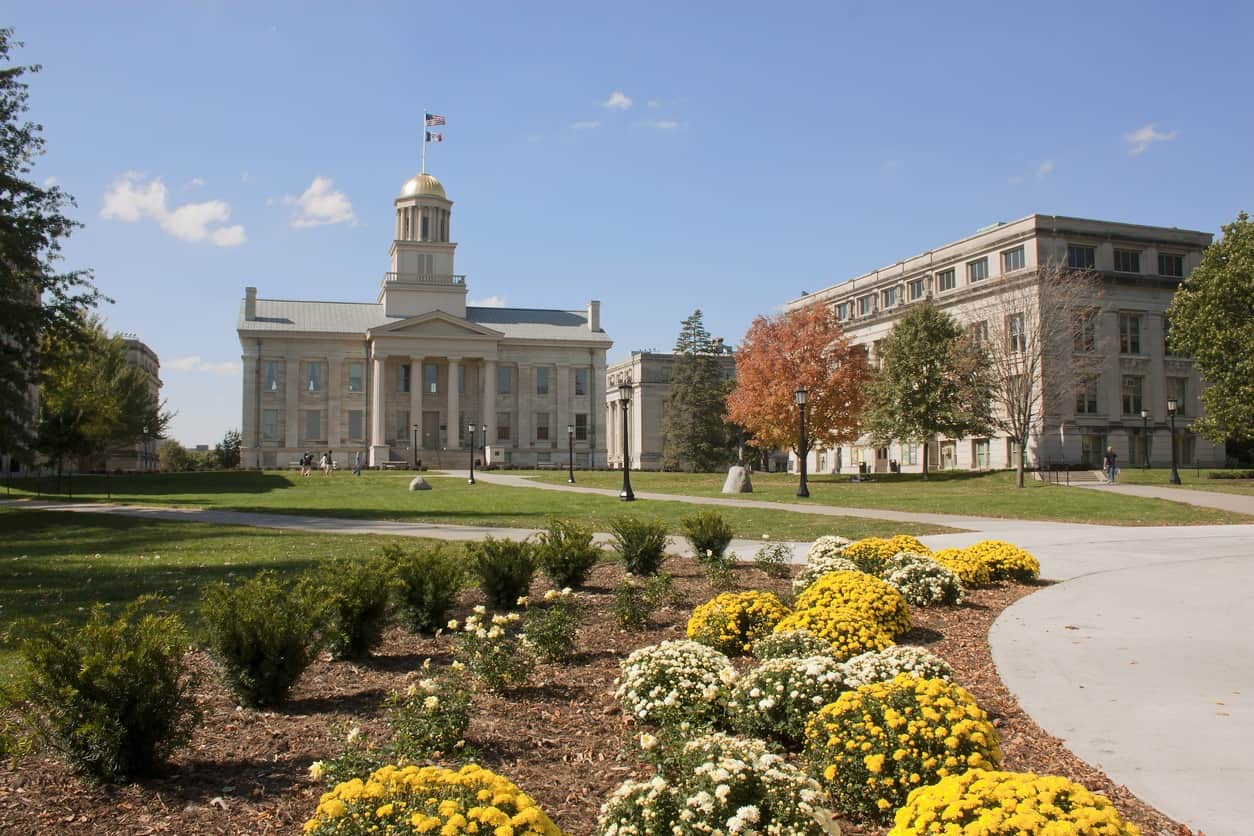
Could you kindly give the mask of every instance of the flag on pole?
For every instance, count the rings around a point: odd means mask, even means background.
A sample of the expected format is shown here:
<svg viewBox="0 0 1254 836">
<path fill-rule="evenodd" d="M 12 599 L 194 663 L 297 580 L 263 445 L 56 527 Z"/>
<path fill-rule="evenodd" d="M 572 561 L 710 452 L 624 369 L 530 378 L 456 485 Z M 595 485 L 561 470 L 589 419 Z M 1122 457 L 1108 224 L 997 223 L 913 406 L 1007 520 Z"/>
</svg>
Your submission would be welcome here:
<svg viewBox="0 0 1254 836">
<path fill-rule="evenodd" d="M 430 113 L 425 113 L 425 127 L 442 126 L 446 124 L 446 120 L 444 116 Z"/>
<path fill-rule="evenodd" d="M 443 134 L 434 132 L 426 131 L 426 142 L 443 142 Z"/>
</svg>

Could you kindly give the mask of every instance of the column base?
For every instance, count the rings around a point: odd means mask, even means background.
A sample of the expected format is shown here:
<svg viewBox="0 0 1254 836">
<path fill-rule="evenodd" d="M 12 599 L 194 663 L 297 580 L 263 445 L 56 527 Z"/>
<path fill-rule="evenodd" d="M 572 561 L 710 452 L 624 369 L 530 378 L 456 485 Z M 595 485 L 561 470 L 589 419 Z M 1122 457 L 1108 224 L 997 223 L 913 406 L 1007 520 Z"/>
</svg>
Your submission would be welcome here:
<svg viewBox="0 0 1254 836">
<path fill-rule="evenodd" d="M 380 467 L 388 460 L 389 448 L 387 445 L 372 445 L 370 448 L 370 460 L 369 462 L 371 467 Z"/>
</svg>

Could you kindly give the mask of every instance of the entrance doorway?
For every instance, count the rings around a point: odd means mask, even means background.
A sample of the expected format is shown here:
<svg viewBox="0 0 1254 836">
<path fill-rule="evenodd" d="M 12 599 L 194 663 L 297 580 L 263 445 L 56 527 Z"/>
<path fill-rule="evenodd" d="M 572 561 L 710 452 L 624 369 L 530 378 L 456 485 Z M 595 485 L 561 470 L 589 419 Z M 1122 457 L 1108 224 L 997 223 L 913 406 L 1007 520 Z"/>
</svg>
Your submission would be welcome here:
<svg viewBox="0 0 1254 836">
<path fill-rule="evenodd" d="M 1106 438 L 1104 434 L 1082 434 L 1081 439 L 1081 466 L 1090 469 L 1096 469 L 1101 466 L 1106 445 Z"/>
<path fill-rule="evenodd" d="M 423 450 L 437 450 L 440 446 L 440 436 L 439 411 L 423 411 L 422 416 L 421 434 L 422 433 L 421 445 Z"/>
</svg>

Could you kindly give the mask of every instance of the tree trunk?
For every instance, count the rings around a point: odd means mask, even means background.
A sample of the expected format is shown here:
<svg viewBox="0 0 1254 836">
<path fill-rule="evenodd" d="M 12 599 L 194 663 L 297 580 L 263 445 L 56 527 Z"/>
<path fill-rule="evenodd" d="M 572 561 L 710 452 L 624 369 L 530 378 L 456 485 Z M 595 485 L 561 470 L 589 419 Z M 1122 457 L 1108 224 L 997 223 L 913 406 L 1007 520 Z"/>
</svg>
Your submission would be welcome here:
<svg viewBox="0 0 1254 836">
<path fill-rule="evenodd" d="M 928 469 L 929 463 L 928 458 L 929 442 L 925 439 L 922 448 L 922 481 L 928 481 Z"/>
<path fill-rule="evenodd" d="M 1025 476 L 1024 471 L 1026 446 L 1025 439 L 1016 439 L 1019 447 L 1019 454 L 1016 464 L 1017 487 L 1021 489 L 1025 487 Z"/>
</svg>

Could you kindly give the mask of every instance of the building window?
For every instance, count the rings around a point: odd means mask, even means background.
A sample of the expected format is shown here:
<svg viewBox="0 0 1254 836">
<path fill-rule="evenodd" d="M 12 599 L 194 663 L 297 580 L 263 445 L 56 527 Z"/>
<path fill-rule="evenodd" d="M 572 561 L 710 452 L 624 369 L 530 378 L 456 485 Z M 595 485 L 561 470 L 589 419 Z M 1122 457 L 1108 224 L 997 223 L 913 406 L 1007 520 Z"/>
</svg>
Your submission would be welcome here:
<svg viewBox="0 0 1254 836">
<path fill-rule="evenodd" d="M 511 370 L 506 367 L 498 367 L 497 372 L 497 390 L 498 394 L 510 394 L 512 390 L 511 387 Z"/>
<path fill-rule="evenodd" d="M 540 367 L 536 369 L 536 395 L 549 395 L 550 367 Z"/>
<path fill-rule="evenodd" d="M 510 412 L 497 412 L 497 437 L 498 441 L 509 441 L 511 437 L 512 415 Z"/>
<path fill-rule="evenodd" d="M 458 365 L 458 390 L 459 394 L 464 394 L 466 390 L 466 367 L 463 365 Z M 459 424 L 464 423 L 459 420 Z"/>
<path fill-rule="evenodd" d="M 363 391 L 364 371 L 364 365 L 359 362 L 353 362 L 348 364 L 348 380 L 347 387 L 349 393 L 359 393 Z"/>
<path fill-rule="evenodd" d="M 967 263 L 967 273 L 969 282 L 977 282 L 988 278 L 988 262 L 986 257 Z"/>
<path fill-rule="evenodd" d="M 318 392 L 322 390 L 323 384 L 323 372 L 321 363 L 315 361 L 306 363 L 306 389 L 310 392 Z"/>
<path fill-rule="evenodd" d="M 918 461 L 919 451 L 919 445 L 916 443 L 909 443 L 904 445 L 904 453 L 905 463 L 909 465 L 916 465 L 920 462 Z"/>
<path fill-rule="evenodd" d="M 897 302 L 897 287 L 892 287 L 882 291 L 882 308 L 886 309 L 895 306 Z"/>
<path fill-rule="evenodd" d="M 1140 336 L 1141 332 L 1141 315 L 1133 313 L 1119 313 L 1120 354 L 1141 354 Z"/>
<path fill-rule="evenodd" d="M 276 409 L 264 409 L 262 415 L 262 438 L 266 441 L 278 441 L 278 433 L 279 411 Z"/>
<path fill-rule="evenodd" d="M 394 438 L 399 443 L 409 444 L 413 442 L 409 418 L 408 410 L 396 411 L 396 432 Z"/>
<path fill-rule="evenodd" d="M 1125 375 L 1122 379 L 1122 411 L 1125 416 L 1139 416 L 1143 408 L 1143 376 Z"/>
<path fill-rule="evenodd" d="M 846 302 L 841 302 L 836 305 L 836 309 L 837 319 L 841 321 L 848 319 L 850 314 L 850 305 Z"/>
<path fill-rule="evenodd" d="M 264 391 L 277 392 L 279 388 L 279 365 L 278 361 L 272 360 L 266 360 L 264 366 Z"/>
<path fill-rule="evenodd" d="M 922 298 L 925 294 L 925 280 L 922 278 L 911 280 L 908 284 L 908 298 L 912 301 Z"/>
<path fill-rule="evenodd" d="M 1173 277 L 1183 277 L 1183 255 L 1160 253 L 1158 257 L 1158 271 L 1159 275 Z"/>
<path fill-rule="evenodd" d="M 1073 347 L 1075 352 L 1086 353 L 1094 351 L 1096 344 L 1096 327 L 1098 311 L 1091 309 L 1077 312 L 1073 325 Z"/>
<path fill-rule="evenodd" d="M 975 468 L 981 470 L 985 470 L 989 468 L 989 450 L 990 444 L 989 439 L 973 439 L 973 463 Z"/>
<path fill-rule="evenodd" d="M 874 298 L 871 294 L 858 298 L 858 312 L 860 316 L 868 316 L 873 310 L 873 304 Z"/>
<path fill-rule="evenodd" d="M 956 286 L 955 269 L 948 269 L 936 273 L 939 291 L 946 291 L 953 290 Z"/>
<path fill-rule="evenodd" d="M 1025 255 L 1024 248 L 1021 246 L 1010 250 L 1002 252 L 1002 273 L 1009 273 L 1024 269 L 1025 265 Z"/>
<path fill-rule="evenodd" d="M 957 447 L 955 441 L 945 441 L 940 443 L 939 455 L 940 461 L 940 466 L 942 470 L 951 470 L 956 468 L 956 457 Z"/>
<path fill-rule="evenodd" d="M 1116 272 L 1127 273 L 1140 273 L 1140 251 L 1128 250 L 1114 249 L 1114 268 Z"/>
<path fill-rule="evenodd" d="M 411 389 L 411 368 L 410 364 L 401 364 L 397 370 L 397 391 L 401 393 L 408 393 Z"/>
<path fill-rule="evenodd" d="M 1067 252 L 1067 267 L 1075 269 L 1093 269 L 1095 266 L 1095 247 L 1091 246 L 1077 245 L 1068 245 Z"/>
<path fill-rule="evenodd" d="M 1016 440 L 1007 438 L 1007 462 L 1009 467 L 1017 469 L 1019 462 L 1020 455 L 1018 442 Z"/>
<path fill-rule="evenodd" d="M 1097 380 L 1093 379 L 1088 381 L 1083 388 L 1079 389 L 1076 394 L 1076 401 L 1075 412 L 1078 414 L 1096 414 L 1098 411 L 1098 385 Z"/>
<path fill-rule="evenodd" d="M 1006 321 L 1008 344 L 1008 349 L 1012 352 L 1026 352 L 1026 335 L 1024 313 L 1017 313 L 1007 316 Z"/>
<path fill-rule="evenodd" d="M 588 437 L 588 415 L 585 413 L 575 413 L 574 420 L 575 440 L 580 441 L 586 441 Z"/>
<path fill-rule="evenodd" d="M 575 368 L 575 396 L 587 396 L 588 368 Z"/>
<path fill-rule="evenodd" d="M 537 441 L 548 441 L 550 437 L 549 426 L 549 413 L 545 412 L 535 413 L 535 432 Z"/>
<path fill-rule="evenodd" d="M 322 439 L 321 414 L 321 410 L 305 410 L 305 420 L 306 440 L 313 441 L 317 441 Z"/>
<path fill-rule="evenodd" d="M 361 410 L 348 410 L 348 437 L 350 441 L 360 441 L 364 439 L 364 412 Z"/>
<path fill-rule="evenodd" d="M 438 365 L 429 363 L 423 365 L 424 385 L 423 391 L 428 394 L 436 394 L 438 390 Z"/>
<path fill-rule="evenodd" d="M 1166 381 L 1167 398 L 1174 398 L 1177 402 L 1177 416 L 1183 416 L 1187 415 L 1188 393 L 1187 384 L 1189 379 L 1182 377 L 1168 377 Z"/>
<path fill-rule="evenodd" d="M 988 323 L 985 319 L 977 322 L 973 323 L 968 326 L 971 330 L 972 335 L 977 343 L 983 345 L 989 343 L 989 332 Z"/>
</svg>

